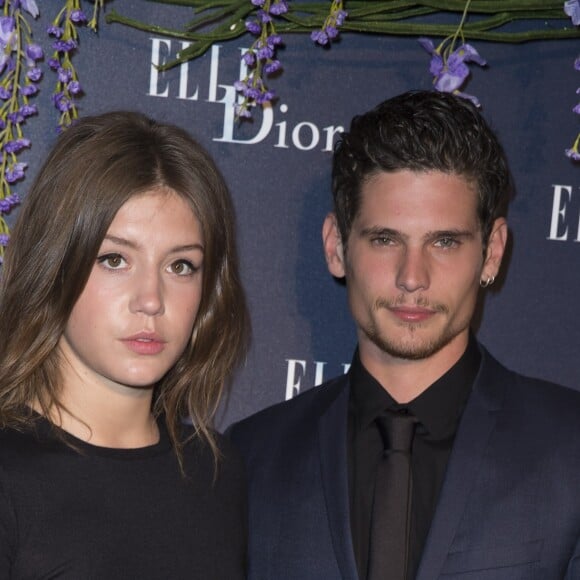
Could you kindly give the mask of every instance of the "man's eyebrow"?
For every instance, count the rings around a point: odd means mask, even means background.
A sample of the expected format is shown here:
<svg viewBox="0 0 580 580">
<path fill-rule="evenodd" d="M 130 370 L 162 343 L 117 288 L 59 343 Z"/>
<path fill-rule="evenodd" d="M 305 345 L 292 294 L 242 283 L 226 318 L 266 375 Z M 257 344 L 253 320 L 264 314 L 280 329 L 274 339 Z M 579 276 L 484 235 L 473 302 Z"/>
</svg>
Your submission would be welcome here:
<svg viewBox="0 0 580 580">
<path fill-rule="evenodd" d="M 449 230 L 436 230 L 429 232 L 425 235 L 425 239 L 432 239 L 437 238 L 452 237 L 456 238 L 460 237 L 465 238 L 474 238 L 475 236 L 474 232 L 470 230 L 451 229 Z"/>
<path fill-rule="evenodd" d="M 387 237 L 404 240 L 409 238 L 409 236 L 397 230 L 391 228 L 380 226 L 370 226 L 362 229 L 358 234 L 360 238 L 377 237 Z M 429 240 L 446 237 L 463 238 L 473 239 L 475 235 L 473 231 L 468 229 L 447 229 L 443 230 L 433 230 L 426 233 L 423 237 L 424 240 Z"/>
<path fill-rule="evenodd" d="M 380 226 L 370 226 L 362 229 L 359 233 L 359 237 L 381 236 L 396 237 L 404 237 L 400 232 L 391 228 L 384 227 Z"/>
</svg>

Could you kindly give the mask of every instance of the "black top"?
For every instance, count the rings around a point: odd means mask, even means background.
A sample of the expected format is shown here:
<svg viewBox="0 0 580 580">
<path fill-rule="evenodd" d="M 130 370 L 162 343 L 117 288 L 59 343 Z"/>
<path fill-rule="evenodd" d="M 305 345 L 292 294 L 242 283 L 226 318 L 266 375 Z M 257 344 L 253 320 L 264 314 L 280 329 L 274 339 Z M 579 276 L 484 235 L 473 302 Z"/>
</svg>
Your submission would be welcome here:
<svg viewBox="0 0 580 580">
<path fill-rule="evenodd" d="M 10 429 L 0 430 L 0 576 L 1 580 L 38 579 L 99 580 L 163 580 L 168 579 L 235 580 L 244 578 L 246 543 L 246 487 L 241 460 L 227 441 L 218 435 L 218 443 L 223 455 L 215 484 L 213 456 L 207 444 L 196 438 L 184 449 L 185 479 L 181 474 L 165 428 L 160 422 L 160 442 L 152 446 L 136 449 L 111 449 L 90 445 L 60 431 L 60 435 L 78 447 L 74 450 L 57 437 L 46 420 L 38 418 L 35 430 L 20 432 Z"/>
<path fill-rule="evenodd" d="M 361 580 L 367 577 L 370 537 L 370 531 L 375 473 L 383 452 L 383 443 L 375 421 L 376 417 L 386 409 L 400 412 L 405 409 L 418 420 L 412 444 L 412 473 L 413 479 L 408 580 L 415 577 L 433 516 L 459 420 L 479 368 L 481 356 L 474 338 L 470 337 L 466 351 L 453 367 L 414 400 L 404 405 L 398 404 L 362 365 L 357 350 L 350 371 L 351 393 L 349 407 L 348 439 L 349 485 L 351 512 L 351 526 L 355 556 Z"/>
</svg>

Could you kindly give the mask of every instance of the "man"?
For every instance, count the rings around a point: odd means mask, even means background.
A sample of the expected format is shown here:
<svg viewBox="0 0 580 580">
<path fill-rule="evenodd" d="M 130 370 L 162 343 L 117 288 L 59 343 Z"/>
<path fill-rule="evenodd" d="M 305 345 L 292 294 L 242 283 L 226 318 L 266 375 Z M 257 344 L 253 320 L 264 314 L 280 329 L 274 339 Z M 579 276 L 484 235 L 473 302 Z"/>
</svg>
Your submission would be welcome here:
<svg viewBox="0 0 580 580">
<path fill-rule="evenodd" d="M 391 99 L 354 120 L 338 145 L 333 158 L 334 211 L 323 224 L 324 251 L 331 275 L 345 278 L 350 307 L 357 328 L 358 346 L 349 373 L 235 425 L 230 433 L 246 457 L 250 489 L 249 578 L 275 580 L 395 580 L 547 580 L 580 580 L 580 392 L 508 372 L 476 340 L 469 329 L 480 289 L 493 283 L 499 272 L 508 234 L 504 214 L 510 187 L 506 158 L 494 134 L 470 102 L 434 92 L 412 92 Z M 403 425 L 406 436 L 394 433 Z"/>
</svg>

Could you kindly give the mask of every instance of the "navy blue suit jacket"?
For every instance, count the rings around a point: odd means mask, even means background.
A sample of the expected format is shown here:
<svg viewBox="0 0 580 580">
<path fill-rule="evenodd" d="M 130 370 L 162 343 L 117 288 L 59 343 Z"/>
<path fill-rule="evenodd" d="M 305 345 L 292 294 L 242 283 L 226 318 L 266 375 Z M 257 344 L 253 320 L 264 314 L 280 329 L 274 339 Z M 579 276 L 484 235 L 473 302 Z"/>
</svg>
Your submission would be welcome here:
<svg viewBox="0 0 580 580">
<path fill-rule="evenodd" d="M 522 376 L 507 370 L 482 349 L 482 363 L 459 427 L 436 510 L 416 580 L 580 580 L 580 392 Z M 342 376 L 310 390 L 288 402 L 273 406 L 231 427 L 230 435 L 246 458 L 250 490 L 250 517 L 249 580 L 358 580 L 350 532 L 346 442 L 349 389 L 348 376 Z"/>
</svg>

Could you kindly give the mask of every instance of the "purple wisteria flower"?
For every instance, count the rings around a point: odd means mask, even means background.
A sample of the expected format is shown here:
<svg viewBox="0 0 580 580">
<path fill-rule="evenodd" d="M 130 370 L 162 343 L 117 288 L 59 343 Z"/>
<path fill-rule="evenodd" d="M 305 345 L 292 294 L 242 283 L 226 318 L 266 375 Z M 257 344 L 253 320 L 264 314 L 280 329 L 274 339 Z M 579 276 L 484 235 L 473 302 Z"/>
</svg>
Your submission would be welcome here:
<svg viewBox="0 0 580 580">
<path fill-rule="evenodd" d="M 565 150 L 565 154 L 570 158 L 575 161 L 580 161 L 580 135 L 579 133 L 572 147 Z M 575 60 L 574 65 L 575 71 L 580 71 L 580 55 Z M 580 115 L 580 103 L 578 103 L 572 109 L 574 113 Z M 576 94 L 580 95 L 580 88 L 577 88 Z"/>
<path fill-rule="evenodd" d="M 0 73 L 2 73 L 5 69 L 12 70 L 14 69 L 14 64 L 11 55 L 12 52 L 16 50 L 18 42 L 18 36 L 16 28 L 16 22 L 14 18 L 10 16 L 2 16 L 0 19 Z"/>
<path fill-rule="evenodd" d="M 282 38 L 275 30 L 274 19 L 288 12 L 288 0 L 274 0 L 270 2 L 263 0 L 251 0 L 252 5 L 256 7 L 255 17 L 248 19 L 245 23 L 246 30 L 257 37 L 249 49 L 242 54 L 242 61 L 248 71 L 245 77 L 233 84 L 235 88 L 243 97 L 243 101 L 235 105 L 236 117 L 251 117 L 251 108 L 271 101 L 275 98 L 275 93 L 266 87 L 262 75 L 270 75 L 280 70 L 282 66 L 276 55 L 277 47 L 282 44 Z"/>
<path fill-rule="evenodd" d="M 31 96 L 37 94 L 39 89 L 38 89 L 37 85 L 33 84 L 28 84 L 21 87 L 21 94 L 25 96 Z"/>
<path fill-rule="evenodd" d="M 1 53 L 3 54 L 0 54 L 0 74 L 3 72 L 6 67 L 11 61 L 10 55 L 5 53 Z M 8 68 L 11 69 L 10 65 Z"/>
<path fill-rule="evenodd" d="M 475 106 L 480 106 L 479 100 L 474 96 L 458 91 L 462 86 L 470 75 L 470 70 L 466 63 L 473 62 L 481 66 L 485 66 L 487 64 L 486 60 L 482 58 L 474 47 L 466 43 L 461 45 L 444 58 L 441 54 L 441 45 L 436 49 L 432 41 L 427 38 L 419 38 L 418 41 L 421 45 L 431 56 L 430 67 L 430 71 L 434 78 L 433 82 L 435 89 L 441 92 L 448 92 L 467 99 L 473 102 Z"/>
<path fill-rule="evenodd" d="M 71 21 L 77 24 L 79 24 L 86 23 L 88 19 L 87 18 L 83 11 L 79 9 L 78 9 L 71 11 L 71 12 L 69 17 Z"/>
<path fill-rule="evenodd" d="M 279 60 L 271 60 L 264 65 L 264 70 L 267 74 L 271 74 L 281 69 L 282 68 L 281 64 Z"/>
<path fill-rule="evenodd" d="M 3 170 L 0 174 L 0 263 L 9 238 L 9 228 L 3 216 L 9 213 L 20 201 L 19 196 L 11 191 L 12 185 L 25 177 L 26 163 L 18 161 L 17 156 L 24 150 L 31 146 L 31 141 L 25 137 L 23 125 L 28 117 L 37 112 L 36 107 L 29 104 L 29 99 L 38 92 L 37 82 L 42 78 L 42 71 L 37 64 L 44 56 L 41 46 L 32 42 L 32 29 L 27 20 L 27 13 L 34 18 L 40 16 L 36 0 L 0 0 L 1 4 L 4 8 L 0 21 L 0 98 L 3 110 L 0 121 L 0 146 Z"/>
<path fill-rule="evenodd" d="M 259 10 L 257 13 L 258 19 L 262 24 L 266 24 L 272 22 L 272 18 L 269 12 L 268 12 L 264 10 Z"/>
<path fill-rule="evenodd" d="M 277 0 L 271 5 L 270 9 L 270 13 L 273 15 L 278 16 L 284 14 L 288 12 L 288 5 L 286 1 L 287 0 Z"/>
<path fill-rule="evenodd" d="M 54 25 L 49 26 L 47 30 L 47 33 L 51 36 L 55 37 L 56 38 L 61 38 L 64 33 L 64 29 L 62 27 Z"/>
<path fill-rule="evenodd" d="M 2 16 L 0 19 L 0 43 L 1 47 L 5 50 L 8 48 L 13 51 L 16 47 L 17 41 L 18 40 L 16 32 L 16 23 L 14 18 L 10 16 Z"/>
<path fill-rule="evenodd" d="M 260 34 L 261 30 L 261 26 L 259 22 L 255 20 L 249 20 L 245 22 L 246 29 L 252 34 L 256 35 Z"/>
<path fill-rule="evenodd" d="M 39 10 L 35 0 L 20 0 L 20 4 L 24 10 L 26 10 L 33 18 L 37 18 L 39 15 Z"/>
<path fill-rule="evenodd" d="M 27 163 L 20 162 L 16 162 L 8 166 L 5 171 L 5 178 L 7 182 L 11 184 L 16 182 L 24 178 L 24 171 L 27 167 Z"/>
<path fill-rule="evenodd" d="M 58 79 L 61 83 L 67 83 L 71 80 L 72 76 L 72 71 L 68 68 L 60 67 L 57 69 Z"/>
<path fill-rule="evenodd" d="M 339 36 L 339 27 L 342 26 L 348 14 L 343 8 L 343 0 L 333 0 L 331 7 L 330 12 L 321 29 L 313 31 L 311 34 L 311 39 L 316 43 L 322 46 L 328 45 L 333 40 Z"/>
<path fill-rule="evenodd" d="M 52 45 L 54 49 L 58 52 L 67 53 L 71 51 L 77 47 L 77 42 L 73 39 L 64 40 L 58 39 Z"/>
<path fill-rule="evenodd" d="M 13 153 L 15 154 L 26 148 L 29 148 L 31 144 L 30 140 L 25 138 L 18 138 L 18 139 L 6 142 L 3 147 L 3 150 L 8 153 Z"/>
<path fill-rule="evenodd" d="M 20 112 L 24 118 L 30 117 L 31 116 L 37 114 L 38 110 L 36 105 L 33 105 L 25 104 L 20 108 Z"/>
<path fill-rule="evenodd" d="M 42 69 L 41 69 L 37 67 L 33 67 L 28 70 L 26 74 L 28 79 L 32 82 L 37 82 L 41 79 L 43 74 Z"/>
<path fill-rule="evenodd" d="M 323 46 L 328 44 L 329 40 L 328 34 L 323 30 L 316 30 L 311 33 L 311 39 L 316 43 Z"/>
<path fill-rule="evenodd" d="M 55 93 L 52 97 L 53 102 L 55 106 L 61 113 L 65 113 L 71 110 L 73 106 L 72 101 L 62 92 L 58 92 L 60 93 Z"/>
<path fill-rule="evenodd" d="M 580 143 L 578 138 L 572 148 L 566 149 L 565 152 L 566 156 L 573 160 L 574 161 L 580 161 L 580 154 L 579 147 Z"/>
<path fill-rule="evenodd" d="M 252 74 L 248 78 L 247 80 L 240 81 L 236 81 L 234 85 L 237 91 L 242 93 L 243 96 L 252 101 L 258 104 L 263 104 L 272 100 L 275 96 L 274 91 L 268 90 L 265 86 L 261 78 Z"/>
<path fill-rule="evenodd" d="M 35 62 L 42 59 L 44 55 L 42 47 L 36 44 L 29 44 L 26 49 L 26 53 L 27 61 L 28 66 L 34 66 Z"/>
<path fill-rule="evenodd" d="M 576 26 L 580 25 L 580 4 L 579 0 L 568 0 L 564 2 L 564 11 L 571 19 L 573 24 Z"/>
<path fill-rule="evenodd" d="M 249 119 L 253 116 L 249 108 L 249 104 L 242 105 L 238 104 L 236 104 L 234 108 L 236 117 Z"/>
<path fill-rule="evenodd" d="M 71 95 L 78 95 L 82 93 L 82 89 L 81 84 L 77 81 L 72 81 L 68 82 L 67 88 Z"/>
<path fill-rule="evenodd" d="M 21 201 L 19 196 L 15 193 L 9 195 L 5 198 L 0 200 L 0 213 L 5 215 L 9 213 L 15 206 L 19 205 Z"/>
<path fill-rule="evenodd" d="M 59 113 L 58 122 L 59 131 L 70 126 L 78 116 L 76 104 L 76 97 L 82 93 L 82 88 L 77 76 L 73 60 L 74 53 L 78 46 L 79 33 L 78 28 L 86 26 L 96 31 L 96 16 L 89 21 L 86 13 L 80 7 L 80 2 L 67 2 L 65 9 L 61 10 L 48 29 L 49 36 L 53 37 L 52 47 L 53 51 L 47 62 L 51 70 L 56 73 L 56 81 L 52 99 L 54 105 Z"/>
<path fill-rule="evenodd" d="M 25 121 L 24 120 L 24 116 L 21 114 L 20 110 L 16 110 L 11 112 L 7 114 L 7 119 L 12 123 L 16 125 L 20 124 Z"/>
<path fill-rule="evenodd" d="M 252 50 L 247 50 L 242 57 L 243 62 L 247 65 L 245 66 L 252 67 L 256 62 L 256 53 Z"/>
</svg>

